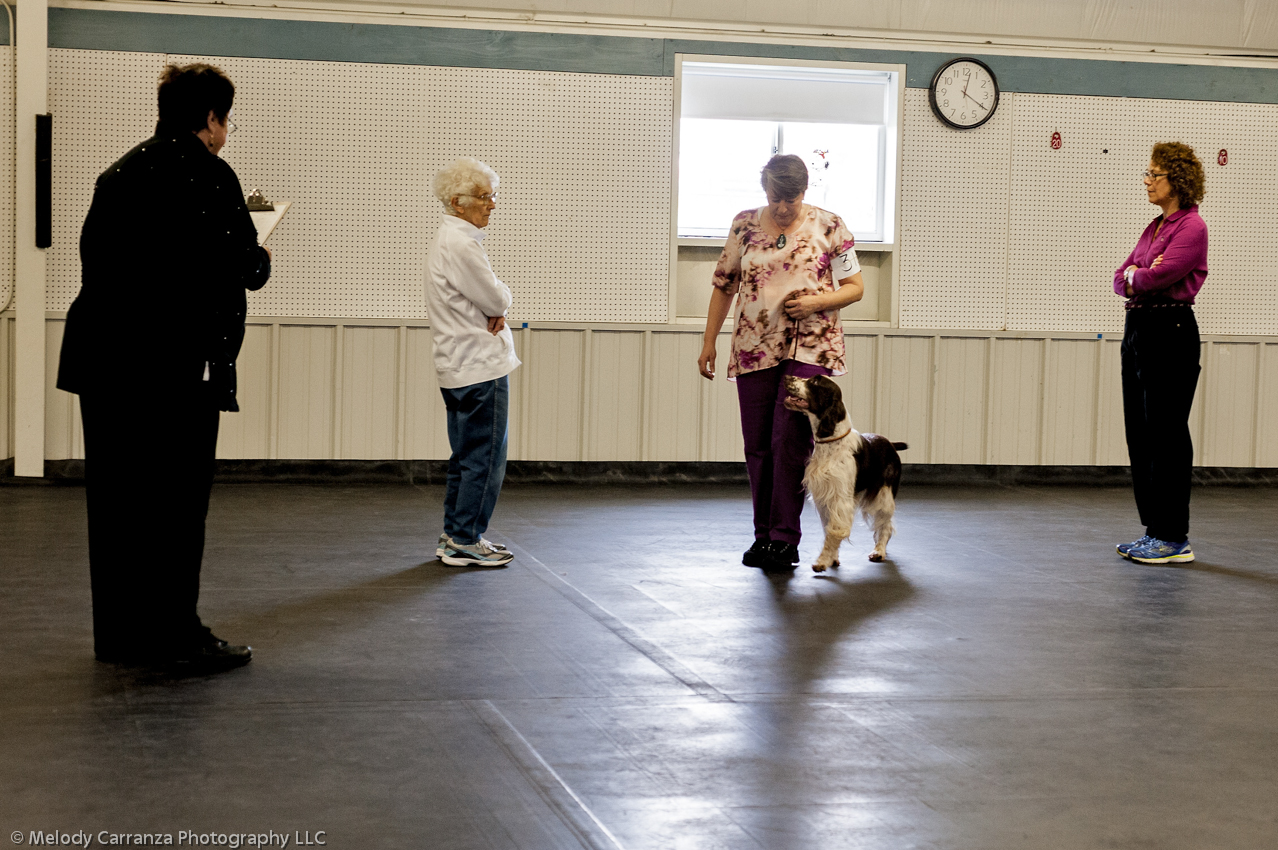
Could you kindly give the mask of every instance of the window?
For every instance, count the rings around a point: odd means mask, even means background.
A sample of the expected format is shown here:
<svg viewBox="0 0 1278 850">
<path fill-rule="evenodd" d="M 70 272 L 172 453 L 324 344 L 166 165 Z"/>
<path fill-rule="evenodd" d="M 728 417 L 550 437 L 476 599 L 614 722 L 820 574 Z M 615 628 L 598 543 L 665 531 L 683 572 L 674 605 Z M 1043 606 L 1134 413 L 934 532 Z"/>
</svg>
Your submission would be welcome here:
<svg viewBox="0 0 1278 850">
<path fill-rule="evenodd" d="M 804 157 L 811 176 L 806 201 L 841 215 L 859 242 L 892 242 L 894 230 L 899 71 L 834 63 L 824 64 L 702 61 L 684 58 L 681 63 L 677 237 L 725 238 L 735 213 L 768 203 L 759 184 L 759 171 L 773 153 L 791 153 Z"/>
</svg>

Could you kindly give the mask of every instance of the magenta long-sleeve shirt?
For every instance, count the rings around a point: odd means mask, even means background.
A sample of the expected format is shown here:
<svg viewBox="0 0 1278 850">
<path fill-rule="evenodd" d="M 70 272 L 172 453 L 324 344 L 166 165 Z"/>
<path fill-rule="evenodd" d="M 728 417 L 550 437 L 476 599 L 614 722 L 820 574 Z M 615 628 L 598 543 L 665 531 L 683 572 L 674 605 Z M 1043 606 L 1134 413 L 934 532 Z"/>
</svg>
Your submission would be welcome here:
<svg viewBox="0 0 1278 850">
<path fill-rule="evenodd" d="M 1114 275 L 1113 291 L 1123 296 L 1126 292 L 1125 270 L 1132 265 L 1137 266 L 1132 282 L 1133 295 L 1128 302 L 1128 306 L 1171 301 L 1193 304 L 1207 276 L 1208 235 L 1206 225 L 1195 206 L 1173 212 L 1155 237 L 1162 216 L 1156 217 L 1145 230 L 1131 253 Z M 1156 267 L 1151 266 L 1160 254 L 1164 261 Z"/>
</svg>

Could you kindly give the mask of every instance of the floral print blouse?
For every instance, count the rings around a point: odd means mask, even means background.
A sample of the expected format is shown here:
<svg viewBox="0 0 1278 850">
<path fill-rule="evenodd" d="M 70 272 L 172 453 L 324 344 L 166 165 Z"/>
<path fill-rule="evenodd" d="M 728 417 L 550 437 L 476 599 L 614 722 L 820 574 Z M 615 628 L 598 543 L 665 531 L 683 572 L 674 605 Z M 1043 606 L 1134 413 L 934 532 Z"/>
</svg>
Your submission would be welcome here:
<svg viewBox="0 0 1278 850">
<path fill-rule="evenodd" d="M 854 250 L 854 238 L 838 215 L 816 207 L 805 205 L 799 227 L 788 236 L 784 248 L 777 248 L 777 239 L 761 226 L 762 208 L 743 211 L 735 217 L 713 277 L 713 285 L 727 295 L 740 294 L 728 373 L 729 379 L 791 360 L 826 367 L 837 376 L 846 373 L 844 338 L 838 310 L 816 312 L 801 320 L 790 319 L 783 304 L 797 294 L 835 292 L 839 285 L 835 282 L 855 275 L 860 269 Z"/>
</svg>

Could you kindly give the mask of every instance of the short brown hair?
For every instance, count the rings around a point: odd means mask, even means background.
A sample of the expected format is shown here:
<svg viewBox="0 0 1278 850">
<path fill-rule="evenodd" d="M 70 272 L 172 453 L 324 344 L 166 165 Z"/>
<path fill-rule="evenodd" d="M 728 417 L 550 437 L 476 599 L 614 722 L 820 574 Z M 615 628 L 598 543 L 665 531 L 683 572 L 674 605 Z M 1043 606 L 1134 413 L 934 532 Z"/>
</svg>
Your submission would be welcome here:
<svg viewBox="0 0 1278 850">
<path fill-rule="evenodd" d="M 211 110 L 220 122 L 225 122 L 232 106 L 235 88 L 228 76 L 218 67 L 205 63 L 194 63 L 180 66 L 169 64 L 160 75 L 158 94 L 159 120 L 182 130 L 197 132 L 207 126 L 208 114 Z"/>
<path fill-rule="evenodd" d="M 808 169 L 802 158 L 796 155 L 774 155 L 761 171 L 761 184 L 765 193 L 772 192 L 787 200 L 796 197 L 805 192 L 808 186 Z"/>
<path fill-rule="evenodd" d="M 1176 197 L 1180 208 L 1185 208 L 1196 205 L 1202 200 L 1205 194 L 1205 175 L 1204 170 L 1192 147 L 1179 142 L 1166 142 L 1153 145 L 1151 159 L 1154 165 L 1167 172 L 1167 178 Z"/>
</svg>

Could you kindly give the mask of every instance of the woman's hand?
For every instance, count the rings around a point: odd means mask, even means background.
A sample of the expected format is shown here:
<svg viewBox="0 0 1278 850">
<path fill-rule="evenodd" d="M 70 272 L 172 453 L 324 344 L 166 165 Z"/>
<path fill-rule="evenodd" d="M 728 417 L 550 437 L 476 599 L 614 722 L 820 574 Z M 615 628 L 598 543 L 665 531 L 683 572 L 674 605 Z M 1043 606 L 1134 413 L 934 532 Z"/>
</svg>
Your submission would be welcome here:
<svg viewBox="0 0 1278 850">
<path fill-rule="evenodd" d="M 715 364 L 717 352 L 714 338 L 711 338 L 706 340 L 701 353 L 698 358 L 698 365 L 700 374 L 706 379 L 713 380 L 715 376 Z"/>
<path fill-rule="evenodd" d="M 815 313 L 828 309 L 825 298 L 819 293 L 806 293 L 802 290 L 797 290 L 790 294 L 784 304 L 785 313 L 792 319 L 803 319 Z"/>
<path fill-rule="evenodd" d="M 1131 275 L 1139 268 L 1135 264 L 1129 266 L 1124 270 L 1125 282 L 1125 295 L 1128 297 L 1134 297 Z M 1162 260 L 1161 254 L 1156 260 L 1156 264 Z"/>
<path fill-rule="evenodd" d="M 489 332 L 494 335 L 499 334 L 506 326 L 506 324 L 504 316 L 496 316 L 494 317 L 488 317 L 487 326 Z"/>
<path fill-rule="evenodd" d="M 716 287 L 712 289 L 709 303 L 706 329 L 703 339 L 703 348 L 698 360 L 699 373 L 706 379 L 713 380 L 715 373 L 716 347 L 719 334 L 733 301 L 734 296 Z"/>
<path fill-rule="evenodd" d="M 1162 264 L 1164 260 L 1164 256 L 1160 254 L 1151 264 L 1151 268 L 1155 268 Z"/>
</svg>

